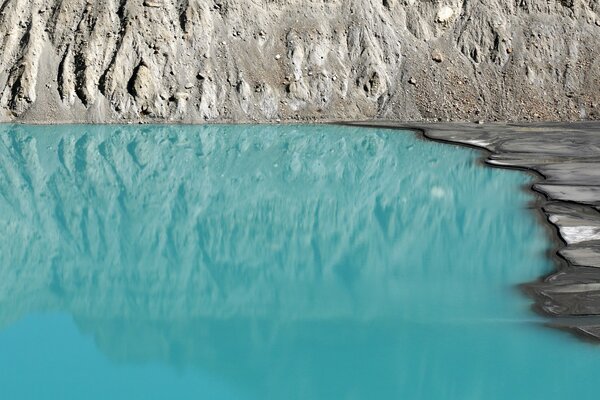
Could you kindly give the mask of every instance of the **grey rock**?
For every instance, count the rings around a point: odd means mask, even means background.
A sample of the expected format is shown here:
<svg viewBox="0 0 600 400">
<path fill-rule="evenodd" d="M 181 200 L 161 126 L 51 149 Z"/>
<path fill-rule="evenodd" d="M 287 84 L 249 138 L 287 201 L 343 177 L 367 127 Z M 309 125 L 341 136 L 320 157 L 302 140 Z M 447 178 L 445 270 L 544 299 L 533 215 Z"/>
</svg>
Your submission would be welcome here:
<svg viewBox="0 0 600 400">
<path fill-rule="evenodd" d="M 437 49 L 433 51 L 431 55 L 432 60 L 439 63 L 443 62 L 443 57 L 442 53 L 438 50 Z"/>
</svg>

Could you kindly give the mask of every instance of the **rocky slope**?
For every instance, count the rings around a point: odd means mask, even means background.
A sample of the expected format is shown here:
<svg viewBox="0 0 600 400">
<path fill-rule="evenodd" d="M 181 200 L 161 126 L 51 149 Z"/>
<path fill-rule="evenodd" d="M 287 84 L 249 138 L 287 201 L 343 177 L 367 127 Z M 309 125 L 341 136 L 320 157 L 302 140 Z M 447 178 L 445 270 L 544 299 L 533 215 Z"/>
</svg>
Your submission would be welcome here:
<svg viewBox="0 0 600 400">
<path fill-rule="evenodd" d="M 369 0 L 1 0 L 0 7 L 0 121 L 123 121 L 127 120 L 222 121 L 324 120 L 366 118 L 469 120 L 478 119 L 565 119 L 600 118 L 600 0 Z"/>
</svg>

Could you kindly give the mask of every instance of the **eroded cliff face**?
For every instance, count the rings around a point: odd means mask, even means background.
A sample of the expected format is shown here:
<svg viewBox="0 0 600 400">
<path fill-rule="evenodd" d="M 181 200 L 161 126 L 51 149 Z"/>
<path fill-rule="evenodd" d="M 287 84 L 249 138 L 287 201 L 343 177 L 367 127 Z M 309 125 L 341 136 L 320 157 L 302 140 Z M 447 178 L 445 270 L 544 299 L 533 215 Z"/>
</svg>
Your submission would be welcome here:
<svg viewBox="0 0 600 400">
<path fill-rule="evenodd" d="M 600 118 L 600 0 L 380 0 L 1 0 L 0 7 L 0 121 L 85 121 L 166 120 L 190 122 L 207 121 L 248 121 L 352 119 L 377 117 L 409 120 L 432 119 L 569 119 Z"/>
</svg>

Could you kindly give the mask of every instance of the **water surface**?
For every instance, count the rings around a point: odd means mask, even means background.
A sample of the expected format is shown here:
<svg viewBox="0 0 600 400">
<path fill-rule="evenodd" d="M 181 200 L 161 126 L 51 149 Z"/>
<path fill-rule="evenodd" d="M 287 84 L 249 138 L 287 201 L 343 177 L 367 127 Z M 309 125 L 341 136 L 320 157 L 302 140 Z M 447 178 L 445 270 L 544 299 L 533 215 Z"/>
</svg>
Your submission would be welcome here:
<svg viewBox="0 0 600 400">
<path fill-rule="evenodd" d="M 600 350 L 560 332 L 546 330 L 515 286 L 549 272 L 553 265 L 544 255 L 551 243 L 528 206 L 534 199 L 521 188 L 532 179 L 523 173 L 481 167 L 473 150 L 417 140 L 410 132 L 334 126 L 6 126 L 0 126 L 0 349 L 0 396 L 13 399 L 163 399 L 167 398 L 248 399 L 480 399 L 589 397 L 596 392 L 594 371 L 600 369 Z"/>
</svg>

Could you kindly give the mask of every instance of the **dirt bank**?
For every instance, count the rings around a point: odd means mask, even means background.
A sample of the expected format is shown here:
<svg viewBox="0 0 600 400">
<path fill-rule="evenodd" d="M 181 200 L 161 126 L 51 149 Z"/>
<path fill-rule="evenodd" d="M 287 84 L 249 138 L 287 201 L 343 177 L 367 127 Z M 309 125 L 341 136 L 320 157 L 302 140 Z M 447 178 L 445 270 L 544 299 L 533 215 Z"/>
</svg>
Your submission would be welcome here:
<svg viewBox="0 0 600 400">
<path fill-rule="evenodd" d="M 400 120 L 571 120 L 600 118 L 600 0 L 521 0 L 508 2 L 499 0 L 380 0 L 243 0 L 1 0 L 0 5 L 0 121 L 50 122 L 57 121 L 104 122 L 128 121 L 269 121 L 389 118 Z"/>
</svg>

